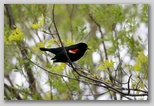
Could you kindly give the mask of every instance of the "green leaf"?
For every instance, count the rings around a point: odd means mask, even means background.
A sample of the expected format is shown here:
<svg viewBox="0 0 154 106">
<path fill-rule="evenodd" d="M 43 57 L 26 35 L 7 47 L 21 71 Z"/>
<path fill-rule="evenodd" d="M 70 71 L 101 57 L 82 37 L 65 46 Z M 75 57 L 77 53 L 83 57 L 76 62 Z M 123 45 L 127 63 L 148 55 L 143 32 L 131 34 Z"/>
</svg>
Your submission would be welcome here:
<svg viewBox="0 0 154 106">
<path fill-rule="evenodd" d="M 104 63 L 100 62 L 98 67 L 97 70 L 106 70 L 108 68 L 113 68 L 114 66 L 114 62 L 112 60 L 108 61 L 109 60 L 104 60 Z"/>
<path fill-rule="evenodd" d="M 138 57 L 137 57 L 141 63 L 145 63 L 148 62 L 148 57 L 143 54 L 143 52 L 138 52 Z"/>
<path fill-rule="evenodd" d="M 58 65 L 54 65 L 52 68 L 48 69 L 54 72 L 63 73 L 61 72 L 65 69 L 66 65 L 65 63 L 61 63 Z"/>
<path fill-rule="evenodd" d="M 44 15 L 42 13 L 42 19 L 37 22 L 39 23 L 34 24 L 30 24 L 30 27 L 34 29 L 37 29 L 42 27 L 44 23 Z"/>
<path fill-rule="evenodd" d="M 73 40 L 69 39 L 68 40 L 67 38 L 66 43 L 68 46 L 75 44 L 75 42 Z"/>
</svg>

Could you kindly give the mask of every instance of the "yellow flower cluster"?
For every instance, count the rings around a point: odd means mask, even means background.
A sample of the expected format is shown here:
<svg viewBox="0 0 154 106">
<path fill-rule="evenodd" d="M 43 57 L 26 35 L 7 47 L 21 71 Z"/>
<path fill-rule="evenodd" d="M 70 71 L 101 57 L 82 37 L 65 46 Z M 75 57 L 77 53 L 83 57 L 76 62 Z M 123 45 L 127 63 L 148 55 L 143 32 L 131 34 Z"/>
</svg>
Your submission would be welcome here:
<svg viewBox="0 0 154 106">
<path fill-rule="evenodd" d="M 22 41 L 24 39 L 24 35 L 20 28 L 19 28 L 16 26 L 15 25 L 15 30 L 12 30 L 12 32 L 10 36 L 8 38 L 9 42 L 16 41 Z"/>
</svg>

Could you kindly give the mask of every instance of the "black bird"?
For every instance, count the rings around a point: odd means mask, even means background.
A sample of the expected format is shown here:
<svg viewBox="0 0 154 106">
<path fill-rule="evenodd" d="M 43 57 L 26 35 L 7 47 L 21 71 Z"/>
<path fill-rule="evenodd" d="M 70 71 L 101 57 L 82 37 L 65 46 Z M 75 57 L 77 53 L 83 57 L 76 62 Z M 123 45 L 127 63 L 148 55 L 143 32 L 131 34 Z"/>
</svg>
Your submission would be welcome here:
<svg viewBox="0 0 154 106">
<path fill-rule="evenodd" d="M 85 52 L 88 48 L 87 44 L 85 43 L 79 43 L 77 44 L 65 47 L 67 53 L 69 58 L 70 58 L 71 62 L 77 61 L 78 60 L 83 56 Z M 54 56 L 56 57 L 54 57 L 50 60 L 54 60 L 54 62 L 68 62 L 68 58 L 67 58 L 63 48 L 61 47 L 57 48 L 40 48 L 41 51 L 48 51 L 56 55 Z"/>
</svg>

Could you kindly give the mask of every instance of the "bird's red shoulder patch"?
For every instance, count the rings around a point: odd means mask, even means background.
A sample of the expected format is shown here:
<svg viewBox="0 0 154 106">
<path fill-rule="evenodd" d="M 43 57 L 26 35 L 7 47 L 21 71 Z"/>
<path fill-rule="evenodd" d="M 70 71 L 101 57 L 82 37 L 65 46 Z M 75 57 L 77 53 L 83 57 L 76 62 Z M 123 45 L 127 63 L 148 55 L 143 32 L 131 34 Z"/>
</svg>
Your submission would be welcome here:
<svg viewBox="0 0 154 106">
<path fill-rule="evenodd" d="M 67 52 L 74 54 L 79 50 L 77 47 L 76 49 L 70 50 Z"/>
</svg>

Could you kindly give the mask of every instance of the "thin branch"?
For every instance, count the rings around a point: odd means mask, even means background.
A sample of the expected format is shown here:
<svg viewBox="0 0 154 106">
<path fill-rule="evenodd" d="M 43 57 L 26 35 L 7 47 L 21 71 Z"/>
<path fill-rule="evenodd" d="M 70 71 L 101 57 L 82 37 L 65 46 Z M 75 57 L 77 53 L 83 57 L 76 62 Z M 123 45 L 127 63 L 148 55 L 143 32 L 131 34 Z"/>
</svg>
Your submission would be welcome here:
<svg viewBox="0 0 154 106">
<path fill-rule="evenodd" d="M 51 37 L 55 39 L 54 35 L 58 33 L 55 33 L 55 34 L 51 32 L 51 29 L 50 29 L 53 22 L 53 20 L 50 24 L 49 28 L 48 26 L 49 33 L 47 34 L 51 34 L 49 35 L 53 36 Z M 47 33 L 47 32 L 46 31 L 46 33 Z"/>
<path fill-rule="evenodd" d="M 132 74 L 131 74 L 128 80 L 128 94 L 130 94 L 130 81 Z"/>
<path fill-rule="evenodd" d="M 66 56 L 68 60 L 68 62 L 76 73 L 79 75 L 80 75 L 77 71 L 75 67 L 73 65 L 69 57 L 65 48 L 63 44 L 60 36 L 57 28 L 56 25 L 54 13 L 55 4 L 53 5 L 52 14 L 53 22 L 55 29 L 57 33 L 58 38 L 60 42 L 61 46 L 63 49 Z"/>
<path fill-rule="evenodd" d="M 91 16 L 93 15 L 89 15 L 89 16 L 91 19 L 98 27 L 102 38 L 104 38 L 104 36 L 102 35 L 104 35 L 101 29 L 100 23 L 99 25 L 96 21 L 97 20 L 93 20 L 95 19 Z M 105 59 L 108 60 L 107 52 L 104 41 L 102 42 L 103 44 L 103 46 L 105 54 Z"/>
<path fill-rule="evenodd" d="M 93 16 L 89 14 L 89 16 L 93 22 L 97 25 L 102 38 L 104 38 L 104 35 L 101 29 L 101 25 L 92 17 Z M 105 55 L 105 59 L 108 60 L 108 57 L 106 47 L 104 41 L 102 41 L 103 45 L 103 47 Z M 111 81 L 112 83 L 113 81 L 113 76 L 112 78 L 111 72 L 109 68 L 107 68 L 107 69 L 109 73 L 109 77 Z"/>
<path fill-rule="evenodd" d="M 65 53 L 68 58 L 69 58 L 65 49 L 61 40 L 58 30 L 56 25 L 55 20 L 54 11 L 55 5 L 54 3 L 52 11 L 52 15 L 54 27 L 56 31 L 57 35 L 61 45 L 64 50 Z"/>
<path fill-rule="evenodd" d="M 61 39 L 56 25 L 55 20 L 54 11 L 55 5 L 54 3 L 52 11 L 52 15 L 54 27 L 56 31 L 58 38 L 60 42 L 61 46 L 63 49 L 67 58 L 68 59 L 70 64 L 72 64 L 72 62 L 70 60 L 66 50 L 63 44 Z"/>
</svg>

